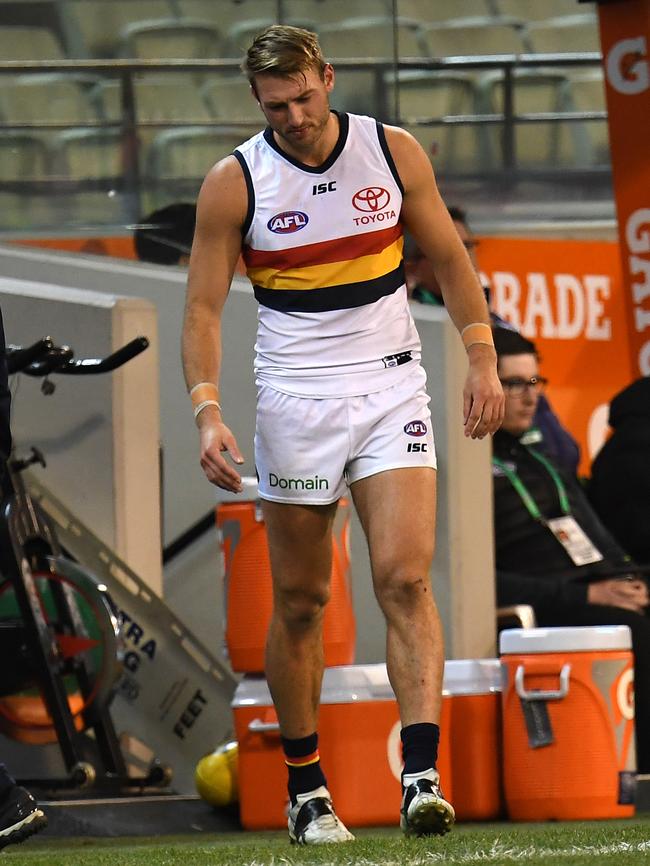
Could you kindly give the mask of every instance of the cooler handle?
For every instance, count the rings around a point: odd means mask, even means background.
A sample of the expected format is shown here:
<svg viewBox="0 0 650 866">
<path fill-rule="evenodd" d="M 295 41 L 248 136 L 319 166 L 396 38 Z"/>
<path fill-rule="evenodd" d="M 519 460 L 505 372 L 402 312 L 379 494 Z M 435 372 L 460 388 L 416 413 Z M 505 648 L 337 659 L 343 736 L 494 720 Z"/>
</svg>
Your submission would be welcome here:
<svg viewBox="0 0 650 866">
<path fill-rule="evenodd" d="M 569 691 L 569 683 L 571 668 L 570 663 L 566 663 L 562 667 L 559 675 L 560 679 L 560 686 L 558 690 L 535 690 L 527 691 L 524 686 L 524 682 L 525 670 L 523 665 L 519 665 L 516 670 L 515 677 L 515 687 L 517 694 L 523 701 L 533 701 L 560 700 L 567 696 Z"/>
<path fill-rule="evenodd" d="M 260 719 L 253 719 L 248 726 L 249 732 L 256 733 L 279 732 L 280 727 L 278 722 L 265 722 Z"/>
</svg>

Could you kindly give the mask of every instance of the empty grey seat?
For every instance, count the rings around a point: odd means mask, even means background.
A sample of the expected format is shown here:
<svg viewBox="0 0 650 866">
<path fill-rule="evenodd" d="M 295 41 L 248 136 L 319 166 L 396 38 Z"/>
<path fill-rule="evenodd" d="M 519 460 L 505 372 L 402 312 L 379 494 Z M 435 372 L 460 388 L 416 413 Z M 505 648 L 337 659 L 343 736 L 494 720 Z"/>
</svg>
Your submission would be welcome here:
<svg viewBox="0 0 650 866">
<path fill-rule="evenodd" d="M 591 15 L 580 14 L 560 17 L 531 23 L 527 30 L 527 34 L 531 49 L 534 53 L 600 52 L 600 41 L 597 18 Z"/>
<path fill-rule="evenodd" d="M 247 121 L 251 123 L 258 123 L 261 127 L 265 122 L 257 102 L 252 95 L 249 83 L 243 75 L 229 77 L 223 76 L 206 80 L 202 87 L 201 92 L 210 113 L 213 118 L 225 123 L 232 121 Z"/>
<path fill-rule="evenodd" d="M 255 37 L 277 21 L 276 17 L 262 17 L 242 20 L 232 25 L 228 30 L 224 48 L 224 56 L 241 59 Z M 315 21 L 301 17 L 297 18 L 291 18 L 285 17 L 284 23 L 310 30 L 316 32 L 318 26 Z"/>
<path fill-rule="evenodd" d="M 394 56 L 393 35 L 393 20 L 389 17 L 374 17 L 372 18 L 350 18 L 342 20 L 336 24 L 322 26 L 319 31 L 320 42 L 326 59 L 345 58 L 379 58 L 390 59 Z M 418 21 L 399 17 L 396 22 L 399 57 L 428 57 L 429 53 L 423 29 Z"/>
<path fill-rule="evenodd" d="M 126 57 L 149 59 L 167 58 L 188 59 L 211 59 L 221 57 L 223 46 L 223 39 L 218 29 L 208 22 L 185 19 L 164 19 L 137 22 L 129 25 L 122 31 L 120 41 L 120 55 Z"/>
<path fill-rule="evenodd" d="M 399 14 L 427 23 L 467 17 L 487 16 L 494 13 L 494 0 L 399 0 Z"/>
<path fill-rule="evenodd" d="M 434 57 L 516 54 L 524 52 L 526 47 L 523 37 L 523 24 L 520 19 L 505 17 L 499 18 L 478 17 L 451 20 L 430 25 L 424 29 L 429 52 Z"/>
<path fill-rule="evenodd" d="M 583 123 L 576 121 L 541 121 L 515 123 L 515 145 L 517 165 L 522 168 L 544 168 L 586 165 L 589 160 L 589 146 Z M 560 114 L 574 111 L 568 79 L 563 71 L 547 70 L 518 70 L 514 77 L 513 100 L 515 115 L 552 113 Z M 504 83 L 500 73 L 487 73 L 483 81 L 484 111 L 500 114 L 504 109 Z M 503 129 L 494 126 L 492 136 L 493 146 L 497 152 L 501 152 Z"/>
<path fill-rule="evenodd" d="M 258 128 L 253 128 L 249 131 L 237 128 L 219 127 L 214 128 L 194 127 L 185 127 L 159 133 L 152 142 L 146 163 L 148 178 L 158 182 L 163 181 L 202 178 L 217 161 L 230 154 L 235 147 L 247 139 Z"/>
<path fill-rule="evenodd" d="M 91 57 L 113 57 L 118 55 L 120 36 L 125 27 L 137 21 L 168 18 L 174 14 L 171 0 L 117 0 L 65 0 L 62 6 L 67 17 L 69 28 L 79 32 L 87 55 Z"/>
<path fill-rule="evenodd" d="M 436 72 L 400 71 L 396 79 L 392 72 L 385 75 L 387 98 L 392 105 L 397 80 L 400 114 L 400 124 L 409 130 L 421 143 L 437 170 L 464 172 L 477 171 L 488 166 L 489 153 L 485 146 L 485 132 L 482 126 L 449 124 L 426 125 L 426 121 L 461 115 L 473 115 L 477 113 L 477 94 L 473 75 L 460 72 Z"/>
<path fill-rule="evenodd" d="M 574 14 L 579 10 L 587 14 L 589 7 L 577 5 L 576 0 L 495 0 L 497 11 L 503 15 L 512 15 L 530 21 L 542 20 L 561 16 Z M 596 17 L 597 13 L 593 11 L 592 16 Z"/>
<path fill-rule="evenodd" d="M 48 27 L 34 26 L 0 26 L 0 58 L 5 61 L 52 60 L 65 59 L 64 47 L 54 33 Z"/>
<path fill-rule="evenodd" d="M 14 77 L 4 77 L 0 91 L 0 114 L 7 123 L 77 123 L 97 121 L 99 117 L 99 112 L 93 96 L 98 81 L 95 77 L 76 74 L 46 73 L 48 74 L 25 74 Z"/>
</svg>

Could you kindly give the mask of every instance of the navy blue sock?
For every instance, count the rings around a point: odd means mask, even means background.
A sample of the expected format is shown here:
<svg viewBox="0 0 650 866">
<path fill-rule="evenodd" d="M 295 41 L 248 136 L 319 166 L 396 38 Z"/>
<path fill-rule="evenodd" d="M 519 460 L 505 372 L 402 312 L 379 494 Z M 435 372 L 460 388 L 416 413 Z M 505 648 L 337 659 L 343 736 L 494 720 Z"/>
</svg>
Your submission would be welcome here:
<svg viewBox="0 0 650 866">
<path fill-rule="evenodd" d="M 288 790 L 292 805 L 297 802 L 297 795 L 311 791 L 321 786 L 326 787 L 327 783 L 320 764 L 320 758 L 318 748 L 318 736 L 316 732 L 303 738 L 293 739 L 281 737 L 282 745 L 288 770 Z"/>
<path fill-rule="evenodd" d="M 402 775 L 423 772 L 428 769 L 436 767 L 440 734 L 439 726 L 432 723 L 417 723 L 404 727 L 401 731 L 402 750 L 404 765 Z"/>
</svg>

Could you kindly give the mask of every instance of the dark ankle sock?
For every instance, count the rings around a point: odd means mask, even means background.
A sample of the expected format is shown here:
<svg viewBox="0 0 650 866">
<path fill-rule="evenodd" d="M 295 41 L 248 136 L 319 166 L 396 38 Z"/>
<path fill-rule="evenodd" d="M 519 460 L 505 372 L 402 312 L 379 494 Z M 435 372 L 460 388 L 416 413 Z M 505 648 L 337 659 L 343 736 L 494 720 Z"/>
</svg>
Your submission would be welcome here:
<svg viewBox="0 0 650 866">
<path fill-rule="evenodd" d="M 321 786 L 326 787 L 327 783 L 321 767 L 318 749 L 318 734 L 314 733 L 303 738 L 293 739 L 281 737 L 282 745 L 288 770 L 288 789 L 291 803 L 295 805 L 298 795 L 315 789 Z"/>
<path fill-rule="evenodd" d="M 438 725 L 431 723 L 417 723 L 404 727 L 401 731 L 402 748 L 404 767 L 402 774 L 402 778 L 407 774 L 423 772 L 436 766 L 440 733 Z"/>
</svg>

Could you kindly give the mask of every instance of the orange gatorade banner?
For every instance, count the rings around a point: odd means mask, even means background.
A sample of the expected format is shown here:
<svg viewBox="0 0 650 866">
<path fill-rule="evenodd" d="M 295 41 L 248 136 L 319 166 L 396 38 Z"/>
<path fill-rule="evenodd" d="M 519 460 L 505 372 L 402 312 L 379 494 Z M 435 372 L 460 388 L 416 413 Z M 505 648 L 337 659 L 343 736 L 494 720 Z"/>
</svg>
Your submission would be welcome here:
<svg viewBox="0 0 650 866">
<path fill-rule="evenodd" d="M 491 308 L 535 343 L 541 355 L 541 370 L 549 380 L 548 397 L 558 416 L 579 442 L 582 454 L 580 473 L 588 474 L 591 460 L 607 435 L 608 404 L 612 397 L 636 376 L 629 351 L 629 324 L 622 279 L 619 246 L 613 242 L 482 238 L 479 247 L 479 258 L 484 284 L 491 286 Z"/>
<path fill-rule="evenodd" d="M 605 73 L 611 155 L 623 269 L 623 280 L 630 327 L 630 346 L 634 377 L 650 374 L 650 0 L 619 0 L 599 5 L 601 43 Z"/>
</svg>

